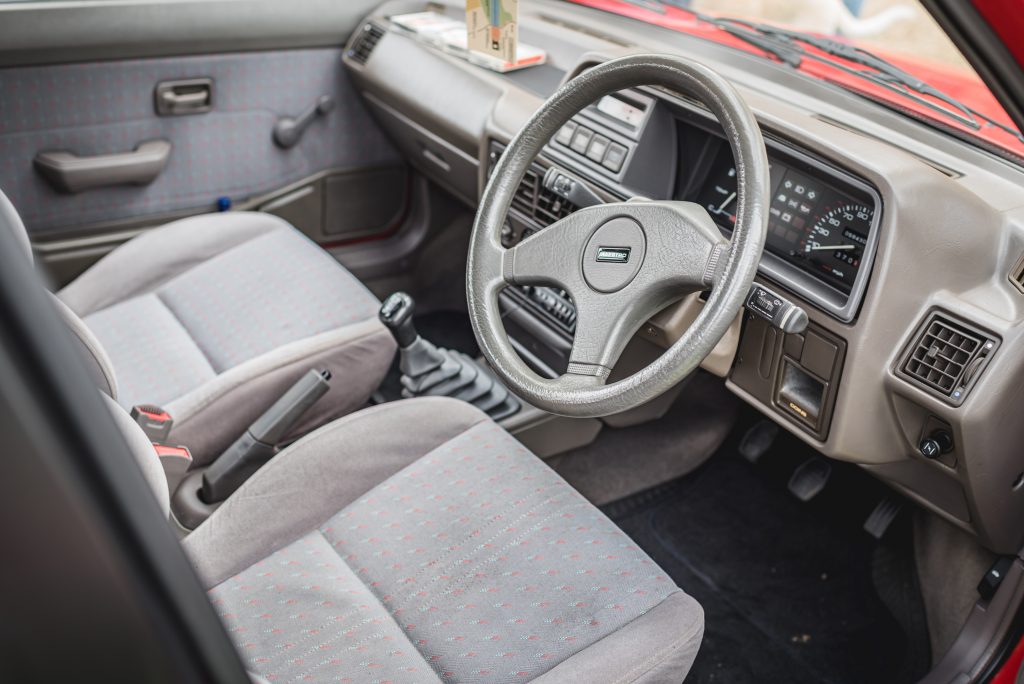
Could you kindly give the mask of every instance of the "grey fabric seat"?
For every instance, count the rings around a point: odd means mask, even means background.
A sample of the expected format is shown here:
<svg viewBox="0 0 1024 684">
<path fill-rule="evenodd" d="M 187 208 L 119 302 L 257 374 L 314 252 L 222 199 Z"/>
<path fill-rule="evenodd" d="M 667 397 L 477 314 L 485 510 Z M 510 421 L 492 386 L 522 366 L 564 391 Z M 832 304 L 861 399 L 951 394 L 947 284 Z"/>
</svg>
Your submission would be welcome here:
<svg viewBox="0 0 1024 684">
<path fill-rule="evenodd" d="M 303 374 L 312 368 L 331 370 L 332 387 L 295 428 L 298 435 L 363 406 L 386 373 L 396 348 L 391 336 L 377 318 L 379 301 L 332 257 L 279 218 L 267 214 L 236 212 L 187 218 L 147 232 L 110 253 L 57 294 L 65 314 L 85 348 L 102 388 L 124 408 L 139 404 L 161 405 L 175 419 L 169 442 L 189 446 L 197 465 L 211 461 Z M 0 204 L 14 210 L 0 193 Z"/>
<path fill-rule="evenodd" d="M 432 398 L 386 404 L 345 417 L 300 440 L 255 474 L 210 519 L 184 540 L 184 546 L 249 669 L 269 681 L 478 681 L 681 682 L 702 640 L 703 614 L 698 603 L 677 587 L 625 534 L 534 455 L 477 409 L 456 400 Z"/>
</svg>

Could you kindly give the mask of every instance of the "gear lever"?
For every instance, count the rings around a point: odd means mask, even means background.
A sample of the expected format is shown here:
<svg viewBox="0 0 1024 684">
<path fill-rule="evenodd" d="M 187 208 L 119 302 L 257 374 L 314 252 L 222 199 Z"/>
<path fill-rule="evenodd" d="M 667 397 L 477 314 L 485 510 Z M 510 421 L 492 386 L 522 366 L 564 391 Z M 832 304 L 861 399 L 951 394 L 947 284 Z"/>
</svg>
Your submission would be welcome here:
<svg viewBox="0 0 1024 684">
<path fill-rule="evenodd" d="M 395 292 L 384 301 L 379 312 L 380 321 L 391 331 L 400 348 L 405 348 L 411 345 L 418 336 L 412 320 L 412 315 L 415 307 L 415 303 L 411 296 L 403 292 Z"/>
<path fill-rule="evenodd" d="M 379 313 L 380 320 L 391 332 L 399 346 L 402 397 L 433 396 L 446 396 L 466 401 L 487 413 L 493 420 L 500 420 L 518 412 L 520 405 L 517 399 L 483 366 L 461 352 L 440 348 L 419 335 L 411 318 L 416 304 L 411 296 L 403 292 L 396 292 L 384 300 Z"/>
</svg>

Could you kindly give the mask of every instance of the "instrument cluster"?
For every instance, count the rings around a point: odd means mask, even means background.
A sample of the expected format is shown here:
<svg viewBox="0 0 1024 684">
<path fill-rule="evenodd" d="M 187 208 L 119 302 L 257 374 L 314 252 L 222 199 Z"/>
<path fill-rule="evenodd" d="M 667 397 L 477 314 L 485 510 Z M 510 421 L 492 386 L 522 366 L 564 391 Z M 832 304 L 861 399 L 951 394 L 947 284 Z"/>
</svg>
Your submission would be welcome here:
<svg viewBox="0 0 1024 684">
<path fill-rule="evenodd" d="M 771 193 L 766 250 L 845 294 L 851 293 L 868 245 L 875 212 L 874 203 L 870 196 L 854 187 L 846 187 L 811 170 L 773 158 L 770 151 Z M 719 225 L 730 231 L 735 221 L 737 194 L 736 169 L 728 145 L 722 145 L 695 200 L 706 208 Z"/>
</svg>

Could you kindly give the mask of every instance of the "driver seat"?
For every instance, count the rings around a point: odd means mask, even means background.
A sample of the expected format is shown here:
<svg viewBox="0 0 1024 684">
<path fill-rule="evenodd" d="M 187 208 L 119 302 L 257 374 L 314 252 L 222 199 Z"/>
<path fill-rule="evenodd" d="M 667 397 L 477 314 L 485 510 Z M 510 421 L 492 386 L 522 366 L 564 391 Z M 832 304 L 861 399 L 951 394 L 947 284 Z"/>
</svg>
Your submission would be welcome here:
<svg viewBox="0 0 1024 684">
<path fill-rule="evenodd" d="M 540 460 L 479 410 L 461 401 L 444 398 L 420 398 L 380 405 L 342 418 L 301 439 L 267 463 L 182 543 L 254 681 L 374 681 L 682 682 L 696 655 L 703 635 L 703 611 L 628 536 Z M 137 425 L 112 406 L 166 511 L 166 498 L 152 450 Z"/>
</svg>

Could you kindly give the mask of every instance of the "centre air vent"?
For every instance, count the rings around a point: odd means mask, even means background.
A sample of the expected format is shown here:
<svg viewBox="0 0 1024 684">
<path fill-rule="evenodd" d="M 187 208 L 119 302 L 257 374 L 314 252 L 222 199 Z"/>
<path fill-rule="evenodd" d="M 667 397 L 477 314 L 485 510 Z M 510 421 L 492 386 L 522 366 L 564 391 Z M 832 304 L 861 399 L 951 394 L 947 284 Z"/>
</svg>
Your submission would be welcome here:
<svg viewBox="0 0 1024 684">
<path fill-rule="evenodd" d="M 916 332 L 912 343 L 904 353 L 899 368 L 901 374 L 930 393 L 937 396 L 954 405 L 960 405 L 981 374 L 998 344 L 994 337 L 943 312 L 932 311 Z"/>
<path fill-rule="evenodd" d="M 366 64 L 373 50 L 385 33 L 384 29 L 372 23 L 368 23 L 363 26 L 362 30 L 353 42 L 348 54 L 351 60 L 361 64 Z"/>
<path fill-rule="evenodd" d="M 532 220 L 538 228 L 544 228 L 576 211 L 578 207 L 542 185 L 545 168 L 534 162 L 527 171 L 514 194 L 511 207 L 518 213 Z M 499 143 L 492 143 L 490 174 L 504 149 Z"/>
<path fill-rule="evenodd" d="M 533 165 L 526 173 L 515 194 L 513 201 L 513 207 L 535 220 L 541 227 L 545 227 L 567 216 L 577 209 L 575 205 L 544 187 L 542 180 L 544 172 L 543 168 L 538 165 Z"/>
</svg>

